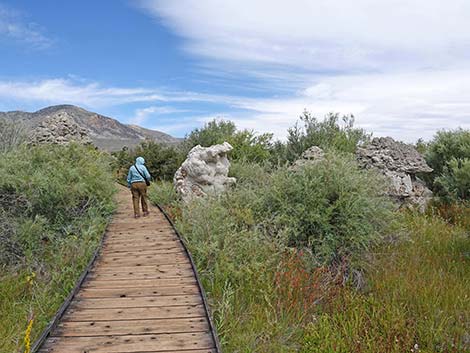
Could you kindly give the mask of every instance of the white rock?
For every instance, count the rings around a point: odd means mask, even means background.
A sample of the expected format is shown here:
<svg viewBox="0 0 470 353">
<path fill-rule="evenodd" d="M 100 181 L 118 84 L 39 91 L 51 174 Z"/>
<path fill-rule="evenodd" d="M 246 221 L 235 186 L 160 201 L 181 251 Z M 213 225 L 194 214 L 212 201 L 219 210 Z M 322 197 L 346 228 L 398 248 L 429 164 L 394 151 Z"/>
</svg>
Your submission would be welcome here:
<svg viewBox="0 0 470 353">
<path fill-rule="evenodd" d="M 202 147 L 199 145 L 192 148 L 187 157 L 175 174 L 174 179 L 174 184 L 177 191 L 181 196 L 183 200 L 187 201 L 195 196 L 204 196 L 210 194 L 219 194 L 225 190 L 236 182 L 235 178 L 228 177 L 230 163 L 227 157 L 227 153 L 233 149 L 229 143 L 225 142 L 223 144 L 215 145 L 208 147 Z"/>
</svg>

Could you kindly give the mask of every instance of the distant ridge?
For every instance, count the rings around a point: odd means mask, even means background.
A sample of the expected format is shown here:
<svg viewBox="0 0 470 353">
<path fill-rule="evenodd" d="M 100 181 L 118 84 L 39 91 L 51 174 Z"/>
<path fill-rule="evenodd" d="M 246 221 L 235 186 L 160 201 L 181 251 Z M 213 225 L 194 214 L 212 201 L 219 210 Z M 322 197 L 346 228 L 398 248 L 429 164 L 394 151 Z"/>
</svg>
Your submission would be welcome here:
<svg viewBox="0 0 470 353">
<path fill-rule="evenodd" d="M 170 144 L 176 144 L 182 140 L 159 131 L 147 129 L 136 125 L 129 125 L 121 123 L 115 119 L 98 114 L 73 105 L 56 105 L 44 108 L 35 112 L 14 111 L 6 112 L 0 112 L 0 119 L 5 119 L 15 121 L 22 121 L 25 125 L 27 130 L 31 131 L 42 122 L 52 116 L 58 113 L 65 112 L 80 126 L 86 129 L 95 146 L 104 150 L 113 151 L 121 150 L 124 146 L 133 147 L 145 140 L 150 140 L 161 143 Z"/>
</svg>

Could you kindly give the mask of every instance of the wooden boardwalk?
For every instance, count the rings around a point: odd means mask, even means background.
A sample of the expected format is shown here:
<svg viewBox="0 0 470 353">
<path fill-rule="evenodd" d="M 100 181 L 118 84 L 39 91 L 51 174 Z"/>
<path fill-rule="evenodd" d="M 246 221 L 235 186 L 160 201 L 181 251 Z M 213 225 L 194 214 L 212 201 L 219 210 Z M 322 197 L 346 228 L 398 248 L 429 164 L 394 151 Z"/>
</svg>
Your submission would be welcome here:
<svg viewBox="0 0 470 353">
<path fill-rule="evenodd" d="M 165 216 L 157 207 L 151 207 L 149 217 L 134 219 L 132 215 L 131 195 L 127 189 L 121 187 L 117 196 L 118 208 L 113 220 L 107 228 L 102 247 L 96 260 L 63 313 L 51 327 L 51 329 L 37 345 L 35 351 L 42 353 L 116 353 L 126 352 L 207 353 L 218 353 L 218 347 L 216 335 L 211 325 L 203 293 L 198 283 L 197 276 L 189 256 L 174 229 Z"/>
</svg>

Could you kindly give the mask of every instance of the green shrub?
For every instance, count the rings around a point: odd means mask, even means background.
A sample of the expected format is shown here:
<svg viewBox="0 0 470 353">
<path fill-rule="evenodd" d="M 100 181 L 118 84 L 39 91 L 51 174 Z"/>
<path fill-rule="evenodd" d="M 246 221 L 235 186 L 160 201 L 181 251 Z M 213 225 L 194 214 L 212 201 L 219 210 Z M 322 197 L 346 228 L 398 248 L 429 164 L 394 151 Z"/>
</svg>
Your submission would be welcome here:
<svg viewBox="0 0 470 353">
<path fill-rule="evenodd" d="M 264 189 L 256 206 L 259 221 L 271 235 L 286 237 L 290 246 L 309 247 L 320 265 L 361 253 L 385 236 L 385 229 L 392 218 L 392 205 L 383 192 L 385 188 L 383 181 L 376 173 L 359 169 L 352 157 L 328 153 L 325 160 L 305 167 L 296 172 L 282 169 L 273 174 L 268 188 Z"/>
<path fill-rule="evenodd" d="M 425 156 L 427 162 L 434 171 L 430 174 L 423 177 L 433 190 L 443 201 L 448 203 L 455 200 L 468 200 L 470 197 L 470 185 L 469 181 L 470 175 L 470 130 L 457 129 L 448 131 L 439 131 L 434 138 L 429 144 Z"/>
<path fill-rule="evenodd" d="M 448 162 L 448 166 L 446 166 L 443 173 L 435 179 L 434 184 L 440 194 L 444 200 L 470 200 L 470 158 L 459 159 L 453 158 Z"/>
<path fill-rule="evenodd" d="M 18 195 L 27 199 L 30 205 L 26 215 L 32 219 L 38 215 L 47 218 L 51 225 L 61 226 L 82 213 L 88 208 L 99 204 L 101 200 L 107 199 L 114 189 L 113 183 L 110 176 L 109 160 L 105 155 L 90 148 L 73 145 L 66 148 L 57 146 L 37 147 L 24 147 L 2 156 L 0 160 L 0 188 L 11 188 Z"/>
</svg>

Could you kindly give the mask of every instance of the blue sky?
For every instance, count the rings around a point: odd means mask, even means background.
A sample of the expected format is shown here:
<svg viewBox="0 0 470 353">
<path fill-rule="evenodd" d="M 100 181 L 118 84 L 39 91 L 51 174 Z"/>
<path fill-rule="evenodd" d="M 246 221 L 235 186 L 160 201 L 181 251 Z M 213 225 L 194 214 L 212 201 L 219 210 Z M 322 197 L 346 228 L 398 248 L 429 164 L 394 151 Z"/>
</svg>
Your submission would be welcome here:
<svg viewBox="0 0 470 353">
<path fill-rule="evenodd" d="M 116 118 L 124 123 L 134 123 L 180 136 L 209 120 L 218 117 L 234 120 L 239 127 L 274 133 L 281 139 L 305 108 L 320 117 L 329 112 L 354 113 L 358 125 L 378 135 L 389 135 L 405 141 L 414 141 L 419 137 L 430 138 L 438 128 L 470 127 L 470 3 L 466 0 L 355 0 L 293 0 L 289 1 L 259 0 L 110 0 L 90 1 L 28 0 L 0 1 L 0 110 L 36 110 L 49 105 L 69 103 Z"/>
</svg>

